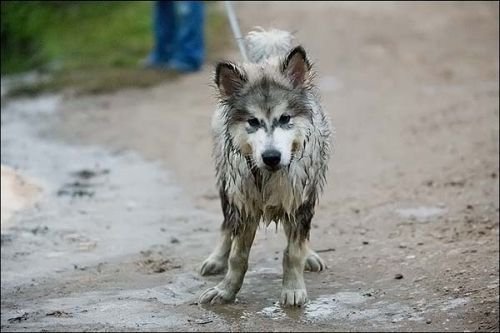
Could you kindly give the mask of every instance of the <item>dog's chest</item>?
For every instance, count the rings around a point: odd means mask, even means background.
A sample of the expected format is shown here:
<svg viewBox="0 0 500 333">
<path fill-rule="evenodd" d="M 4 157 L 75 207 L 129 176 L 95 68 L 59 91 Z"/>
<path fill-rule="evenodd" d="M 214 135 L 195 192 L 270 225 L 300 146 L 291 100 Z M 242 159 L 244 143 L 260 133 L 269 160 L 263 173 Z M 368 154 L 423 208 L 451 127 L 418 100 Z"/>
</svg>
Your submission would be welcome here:
<svg viewBox="0 0 500 333">
<path fill-rule="evenodd" d="M 248 213 L 255 216 L 261 216 L 267 221 L 279 219 L 283 215 L 292 213 L 300 204 L 300 196 L 285 172 L 265 175 L 255 174 L 249 176 L 241 185 L 237 191 L 239 195 L 235 196 L 239 199 L 238 205 Z"/>
<path fill-rule="evenodd" d="M 286 217 L 290 217 L 300 206 L 307 199 L 308 193 L 310 193 L 312 182 L 309 176 L 315 174 L 312 172 L 306 173 L 304 164 L 294 163 L 287 168 L 275 172 L 257 171 L 253 170 L 248 166 L 247 161 L 242 159 L 238 160 L 233 160 L 229 167 L 222 173 L 225 186 L 225 190 L 230 203 L 236 207 L 245 216 L 253 217 L 259 219 L 262 217 L 264 221 L 272 221 L 281 220 Z"/>
</svg>

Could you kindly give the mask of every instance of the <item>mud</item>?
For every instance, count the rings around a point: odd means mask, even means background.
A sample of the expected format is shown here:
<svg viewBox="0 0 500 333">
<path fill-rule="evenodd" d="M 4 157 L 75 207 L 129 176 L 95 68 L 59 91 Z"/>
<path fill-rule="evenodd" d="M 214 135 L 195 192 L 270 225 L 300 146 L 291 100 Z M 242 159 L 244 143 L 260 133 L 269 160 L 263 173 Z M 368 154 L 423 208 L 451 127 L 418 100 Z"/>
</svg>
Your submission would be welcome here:
<svg viewBox="0 0 500 333">
<path fill-rule="evenodd" d="M 2 234 L 1 303 L 1 331 L 81 330 L 144 331 L 180 330 L 201 331 L 239 330 L 292 331 L 444 331 L 485 330 L 498 331 L 499 277 L 499 214 L 498 3 L 380 4 L 324 3 L 251 3 L 237 3 L 244 31 L 255 25 L 274 26 L 295 31 L 314 58 L 323 95 L 323 102 L 336 127 L 336 146 L 328 177 L 329 182 L 313 221 L 312 242 L 329 267 L 324 273 L 305 273 L 310 302 L 302 309 L 286 309 L 278 305 L 281 281 L 281 256 L 285 243 L 282 230 L 260 229 L 251 253 L 249 271 L 235 303 L 222 306 L 199 306 L 196 302 L 201 291 L 216 284 L 222 277 L 200 277 L 197 270 L 217 240 L 221 216 L 210 153 L 209 125 L 214 103 L 209 82 L 211 67 L 149 90 L 131 90 L 103 96 L 73 97 L 66 94 L 2 101 L 1 162 L 41 187 L 36 205 L 16 211 Z M 236 48 L 227 57 L 237 57 Z"/>
</svg>

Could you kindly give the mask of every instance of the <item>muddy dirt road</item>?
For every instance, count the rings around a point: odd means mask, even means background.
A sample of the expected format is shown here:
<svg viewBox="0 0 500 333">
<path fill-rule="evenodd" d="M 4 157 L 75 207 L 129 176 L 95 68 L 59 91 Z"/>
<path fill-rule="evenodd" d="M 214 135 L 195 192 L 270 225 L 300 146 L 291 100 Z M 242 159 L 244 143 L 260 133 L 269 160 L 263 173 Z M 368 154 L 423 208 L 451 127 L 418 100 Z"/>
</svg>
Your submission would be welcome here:
<svg viewBox="0 0 500 333">
<path fill-rule="evenodd" d="M 313 220 L 312 242 L 329 266 L 323 273 L 305 273 L 310 301 L 303 309 L 282 309 L 278 304 L 281 273 L 281 252 L 286 244 L 281 230 L 261 229 L 252 248 L 249 271 L 235 305 L 198 307 L 195 300 L 204 289 L 217 283 L 222 277 L 199 277 L 198 267 L 214 246 L 222 216 L 214 183 L 209 125 L 215 103 L 209 81 L 211 68 L 147 90 L 132 90 L 99 97 L 46 96 L 2 102 L 2 163 L 29 177 L 41 191 L 36 205 L 18 212 L 2 232 L 1 305 L 1 331 L 60 330 L 174 330 L 207 331 L 232 330 L 299 331 L 378 330 L 431 331 L 498 330 L 499 276 L 499 130 L 498 3 L 380 4 L 323 3 L 237 3 L 244 32 L 256 25 L 294 30 L 316 64 L 324 105 L 336 128 L 336 145 L 328 176 L 329 183 Z M 235 48 L 227 56 L 238 58 Z"/>
</svg>

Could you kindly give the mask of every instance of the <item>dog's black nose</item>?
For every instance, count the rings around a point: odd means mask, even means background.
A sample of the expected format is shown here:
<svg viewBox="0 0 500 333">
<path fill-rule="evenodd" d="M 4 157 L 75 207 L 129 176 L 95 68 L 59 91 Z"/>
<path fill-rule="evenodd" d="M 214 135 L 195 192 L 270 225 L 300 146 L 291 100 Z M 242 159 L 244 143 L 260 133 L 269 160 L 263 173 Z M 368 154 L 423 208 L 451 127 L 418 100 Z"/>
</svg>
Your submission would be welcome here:
<svg viewBox="0 0 500 333">
<path fill-rule="evenodd" d="M 278 151 L 273 149 L 271 150 L 267 150 L 262 153 L 262 157 L 263 161 L 267 166 L 275 168 L 275 167 L 279 165 L 281 157 L 281 153 Z"/>
</svg>

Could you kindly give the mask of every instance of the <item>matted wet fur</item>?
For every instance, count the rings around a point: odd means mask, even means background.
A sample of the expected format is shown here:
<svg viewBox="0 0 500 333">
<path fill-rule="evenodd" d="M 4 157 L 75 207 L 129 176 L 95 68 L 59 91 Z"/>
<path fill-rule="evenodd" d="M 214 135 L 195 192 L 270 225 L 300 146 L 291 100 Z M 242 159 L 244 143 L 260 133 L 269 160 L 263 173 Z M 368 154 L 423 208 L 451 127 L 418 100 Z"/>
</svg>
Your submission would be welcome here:
<svg viewBox="0 0 500 333">
<path fill-rule="evenodd" d="M 202 293 L 199 299 L 200 303 L 216 303 L 233 301 L 241 287 L 247 268 L 250 249 L 260 221 L 282 223 L 288 242 L 283 258 L 283 284 L 280 301 L 283 305 L 300 306 L 306 302 L 307 296 L 303 275 L 303 270 L 320 271 L 325 268 L 324 262 L 309 246 L 310 227 L 318 197 L 323 187 L 329 159 L 331 131 L 329 121 L 321 108 L 318 95 L 313 82 L 314 75 L 305 50 L 300 46 L 292 47 L 293 36 L 285 31 L 274 30 L 264 31 L 250 32 L 246 38 L 250 62 L 241 64 L 222 62 L 216 65 L 215 79 L 218 95 L 218 104 L 212 123 L 217 180 L 224 219 L 221 230 L 221 239 L 213 253 L 206 259 L 201 268 L 201 275 L 217 274 L 227 270 L 224 281 Z"/>
</svg>

